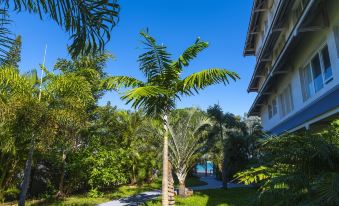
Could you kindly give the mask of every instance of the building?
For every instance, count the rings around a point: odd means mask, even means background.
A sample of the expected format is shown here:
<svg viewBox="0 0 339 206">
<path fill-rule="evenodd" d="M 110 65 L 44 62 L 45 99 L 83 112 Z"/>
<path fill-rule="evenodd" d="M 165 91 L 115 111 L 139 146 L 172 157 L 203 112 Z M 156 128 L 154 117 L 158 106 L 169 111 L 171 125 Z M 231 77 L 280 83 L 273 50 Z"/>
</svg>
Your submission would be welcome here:
<svg viewBox="0 0 339 206">
<path fill-rule="evenodd" d="M 307 129 L 316 129 L 339 117 L 339 0 L 254 0 L 244 51 L 244 56 L 256 56 L 256 63 L 252 77 L 248 87 L 248 92 L 258 92 L 257 96 L 250 109 L 249 115 L 261 116 L 263 129 L 274 134 L 280 134 L 284 132 L 292 132 Z"/>
</svg>

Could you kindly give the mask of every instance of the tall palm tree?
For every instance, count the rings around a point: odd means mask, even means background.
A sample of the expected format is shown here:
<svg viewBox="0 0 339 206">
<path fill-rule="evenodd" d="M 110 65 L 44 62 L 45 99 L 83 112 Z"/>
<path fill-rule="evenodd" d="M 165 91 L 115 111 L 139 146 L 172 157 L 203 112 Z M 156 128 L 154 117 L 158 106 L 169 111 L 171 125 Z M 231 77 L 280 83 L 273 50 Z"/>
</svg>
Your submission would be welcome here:
<svg viewBox="0 0 339 206">
<path fill-rule="evenodd" d="M 219 156 L 222 156 L 221 169 L 221 177 L 223 184 L 223 188 L 227 190 L 227 185 L 229 177 L 229 174 L 227 166 L 229 163 L 229 159 L 227 150 L 229 149 L 229 137 L 228 133 L 234 131 L 232 130 L 236 130 L 240 129 L 243 125 L 239 123 L 234 115 L 230 113 L 224 113 L 222 109 L 219 105 L 215 104 L 207 109 L 207 113 L 215 122 L 217 134 L 218 133 L 220 134 L 213 135 L 213 138 L 218 138 L 212 141 L 217 141 L 218 143 L 222 145 L 222 152 L 220 149 L 221 155 L 219 152 Z M 216 147 L 215 146 L 219 147 L 219 145 L 218 145 L 214 142 L 213 146 Z"/>
<path fill-rule="evenodd" d="M 104 86 L 108 89 L 119 89 L 122 87 L 132 88 L 123 94 L 122 99 L 129 103 L 135 108 L 142 108 L 149 115 L 161 118 L 164 127 L 163 150 L 163 168 L 162 191 L 162 205 L 165 206 L 169 205 L 168 182 L 169 167 L 168 158 L 168 116 L 171 110 L 175 108 L 176 101 L 181 99 L 181 97 L 194 95 L 208 86 L 220 83 L 228 84 L 230 78 L 236 80 L 240 77 L 234 72 L 229 71 L 225 69 L 215 68 L 203 70 L 184 77 L 182 77 L 183 68 L 189 66 L 190 61 L 194 59 L 199 53 L 208 47 L 208 43 L 203 41 L 198 38 L 193 45 L 186 49 L 178 59 L 174 60 L 170 59 L 170 54 L 166 51 L 167 47 L 162 44 L 158 44 L 155 39 L 146 32 L 141 32 L 146 52 L 139 56 L 140 69 L 144 74 L 146 78 L 146 82 L 127 76 L 111 76 L 104 82 Z"/>
<path fill-rule="evenodd" d="M 224 188 L 227 188 L 227 181 L 226 168 L 227 160 L 225 156 L 225 142 L 223 133 L 223 129 L 226 118 L 226 117 L 221 107 L 217 104 L 215 104 L 207 109 L 207 112 L 210 117 L 214 120 L 217 126 L 217 130 L 219 130 L 219 139 L 222 143 L 223 147 L 222 157 L 223 155 L 221 166 L 221 176 Z"/>
<path fill-rule="evenodd" d="M 70 38 L 72 42 L 69 49 L 73 57 L 86 53 L 87 54 L 94 51 L 104 51 L 104 45 L 110 38 L 110 30 L 117 24 L 120 7 L 116 0 L 33 0 L 0 0 L 1 9 L 0 10 L 0 19 L 1 23 L 0 30 L 0 60 L 4 60 L 6 57 L 8 48 L 10 48 L 13 41 L 10 30 L 6 27 L 12 22 L 9 18 L 8 11 L 21 12 L 25 11 L 39 15 L 40 19 L 50 18 L 55 22 L 64 30 L 70 34 Z"/>
</svg>

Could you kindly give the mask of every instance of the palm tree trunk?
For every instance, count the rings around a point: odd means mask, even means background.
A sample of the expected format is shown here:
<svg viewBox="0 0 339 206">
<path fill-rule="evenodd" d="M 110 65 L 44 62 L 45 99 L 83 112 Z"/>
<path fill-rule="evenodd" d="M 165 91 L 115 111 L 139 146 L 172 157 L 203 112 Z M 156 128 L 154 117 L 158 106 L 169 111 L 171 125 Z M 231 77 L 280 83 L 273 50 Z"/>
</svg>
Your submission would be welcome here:
<svg viewBox="0 0 339 206">
<path fill-rule="evenodd" d="M 175 204 L 175 197 L 174 182 L 172 172 L 172 166 L 170 162 L 169 161 L 169 165 L 168 170 L 169 170 L 168 175 L 169 179 L 167 180 L 169 181 L 168 184 L 168 199 L 169 197 L 168 201 L 169 201 L 168 205 L 170 206 L 174 206 Z"/>
<path fill-rule="evenodd" d="M 30 145 L 30 149 L 29 152 L 28 160 L 27 160 L 24 172 L 24 177 L 23 182 L 21 187 L 21 191 L 20 193 L 18 206 L 23 206 L 25 205 L 25 201 L 28 188 L 29 184 L 29 182 L 31 171 L 32 164 L 33 160 L 33 156 L 35 144 L 35 140 L 33 135 Z"/>
<path fill-rule="evenodd" d="M 55 195 L 58 197 L 63 197 L 64 195 L 64 182 L 65 172 L 66 158 L 66 154 L 64 150 L 63 149 L 62 158 L 61 173 L 59 185 L 59 190 L 57 194 Z"/>
<path fill-rule="evenodd" d="M 179 181 L 179 194 L 180 196 L 185 197 L 186 195 L 186 190 L 185 192 L 186 188 L 185 185 L 185 181 Z"/>
<path fill-rule="evenodd" d="M 226 145 L 224 141 L 223 157 L 222 170 L 222 176 L 223 188 L 226 189 L 229 187 L 227 185 L 228 181 L 227 166 L 228 162 L 227 161 L 227 156 Z"/>
<path fill-rule="evenodd" d="M 225 141 L 223 137 L 223 129 L 221 121 L 220 124 L 220 133 L 221 139 L 223 143 L 223 154 L 222 171 L 222 176 L 223 188 L 226 189 L 227 189 L 227 181 L 228 183 L 227 176 L 226 168 L 227 166 L 227 158 L 226 145 Z"/>
<path fill-rule="evenodd" d="M 185 181 L 187 174 L 184 170 L 180 170 L 180 169 L 176 171 L 176 175 L 178 179 L 179 183 L 179 195 L 183 197 L 187 196 L 186 195 L 186 190 Z"/>
<path fill-rule="evenodd" d="M 169 166 L 168 161 L 169 163 L 168 152 L 168 126 L 167 128 L 168 123 L 168 119 L 167 115 L 164 115 L 163 120 L 164 132 L 163 159 L 163 165 L 162 190 L 162 206 L 168 206 L 169 204 L 168 181 L 169 176 L 168 170 L 169 172 Z"/>
</svg>

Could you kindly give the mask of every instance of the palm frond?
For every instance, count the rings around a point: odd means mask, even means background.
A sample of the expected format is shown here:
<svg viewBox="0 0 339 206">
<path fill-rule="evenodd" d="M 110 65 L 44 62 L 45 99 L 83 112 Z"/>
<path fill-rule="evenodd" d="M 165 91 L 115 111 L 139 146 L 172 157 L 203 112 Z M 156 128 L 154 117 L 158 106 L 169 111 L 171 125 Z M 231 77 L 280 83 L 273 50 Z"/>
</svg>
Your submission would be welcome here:
<svg viewBox="0 0 339 206">
<path fill-rule="evenodd" d="M 331 172 L 326 172 L 328 173 L 324 173 L 320 178 L 320 182 L 319 180 L 315 185 L 315 189 L 316 188 L 318 196 L 317 201 L 320 202 L 324 203 L 325 202 L 329 205 L 338 205 L 339 203 L 339 173 Z"/>
<path fill-rule="evenodd" d="M 0 62 L 2 65 L 7 58 L 8 57 L 8 53 L 14 42 L 14 39 L 11 37 L 12 33 L 8 28 L 11 22 L 9 19 L 9 17 L 8 13 L 6 9 L 0 9 Z"/>
<path fill-rule="evenodd" d="M 80 104 L 85 105 L 90 103 L 94 101 L 94 99 L 92 95 L 91 86 L 87 80 L 83 77 L 75 74 L 69 73 L 71 74 L 59 75 L 54 76 L 46 86 L 46 88 L 44 96 L 51 101 L 55 101 L 54 100 L 58 101 L 61 99 L 68 99 L 72 98 L 73 100 L 78 102 Z"/>
<path fill-rule="evenodd" d="M 123 100 L 127 100 L 127 104 L 131 102 L 132 102 L 132 106 L 136 108 L 140 107 L 144 102 L 149 100 L 150 97 L 155 97 L 160 98 L 161 96 L 165 96 L 169 94 L 169 90 L 168 92 L 166 89 L 158 87 L 159 86 L 140 86 L 142 87 L 135 88 L 130 90 L 126 92 L 125 93 L 122 97 Z"/>
<path fill-rule="evenodd" d="M 208 42 L 201 41 L 200 38 L 197 38 L 197 39 L 193 45 L 186 49 L 183 53 L 178 59 L 177 61 L 173 62 L 173 66 L 174 64 L 176 68 L 180 68 L 180 69 L 185 66 L 188 66 L 191 60 L 192 60 L 197 57 L 198 54 L 209 46 Z"/>
<path fill-rule="evenodd" d="M 118 90 L 123 87 L 127 88 L 130 87 L 134 88 L 137 87 L 143 86 L 143 82 L 132 77 L 126 76 L 112 76 L 103 80 L 102 84 L 102 88 L 106 89 L 107 90 Z"/>
<path fill-rule="evenodd" d="M 161 87 L 157 86 L 143 86 L 127 91 L 121 98 L 124 100 L 126 100 L 126 104 L 131 103 L 132 103 L 132 107 L 137 108 L 142 108 L 144 112 L 148 115 L 161 118 L 160 117 L 161 115 L 166 113 L 175 107 L 175 103 L 173 99 L 169 98 L 170 94 L 171 91 L 169 91 Z"/>
<path fill-rule="evenodd" d="M 117 24 L 120 8 L 116 0 L 84 0 L 80 1 L 76 0 L 13 0 L 14 1 L 6 0 L 0 0 L 0 4 L 4 4 L 8 8 L 14 4 L 14 10 L 18 12 L 23 11 L 27 11 L 31 13 L 37 13 L 42 20 L 46 14 L 66 31 L 71 34 L 72 44 L 68 47 L 73 57 L 77 57 L 81 54 L 88 54 L 95 51 L 104 51 L 105 44 L 110 38 L 110 30 Z"/>
<path fill-rule="evenodd" d="M 141 32 L 140 35 L 144 38 L 143 43 L 145 47 L 146 52 L 142 54 L 139 56 L 140 70 L 144 73 L 146 77 L 150 80 L 160 74 L 165 68 L 169 66 L 170 62 L 170 58 L 169 60 L 170 55 L 166 50 L 166 46 L 162 45 L 158 45 L 155 39 L 148 34 L 144 32 Z"/>
<path fill-rule="evenodd" d="M 21 94 L 30 95 L 32 94 L 34 90 L 34 86 L 30 80 L 26 77 L 20 75 L 18 70 L 16 68 L 10 67 L 1 67 L 0 70 L 0 95 L 3 96 L 11 97 L 17 94 L 23 95 Z"/>
<path fill-rule="evenodd" d="M 198 91 L 203 89 L 207 87 L 208 86 L 213 85 L 218 83 L 222 83 L 226 85 L 229 84 L 229 79 L 235 80 L 240 79 L 237 73 L 229 71 L 225 69 L 216 68 L 212 68 L 212 69 L 203 70 L 199 72 L 195 73 L 192 74 L 188 76 L 181 81 L 181 84 L 178 84 L 178 91 L 180 91 L 184 94 L 194 94 L 194 92 L 198 93 Z"/>
</svg>

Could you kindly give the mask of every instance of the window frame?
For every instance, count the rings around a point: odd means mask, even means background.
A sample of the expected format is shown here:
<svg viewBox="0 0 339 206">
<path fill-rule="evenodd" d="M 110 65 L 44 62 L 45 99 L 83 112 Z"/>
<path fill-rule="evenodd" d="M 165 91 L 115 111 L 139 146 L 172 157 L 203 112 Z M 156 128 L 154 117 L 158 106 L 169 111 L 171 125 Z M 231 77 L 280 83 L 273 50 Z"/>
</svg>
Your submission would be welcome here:
<svg viewBox="0 0 339 206">
<path fill-rule="evenodd" d="M 280 117 L 283 118 L 285 117 L 294 111 L 294 101 L 293 97 L 292 88 L 291 84 L 288 84 L 288 86 L 284 88 L 280 94 L 278 95 L 279 103 L 279 109 Z"/>
<path fill-rule="evenodd" d="M 269 103 L 267 107 L 268 109 L 268 115 L 269 119 L 271 119 L 277 115 L 278 114 L 277 101 L 276 97 L 274 97 Z"/>
<path fill-rule="evenodd" d="M 332 66 L 333 66 L 330 54 L 329 48 L 327 42 L 324 42 L 311 56 L 306 62 L 300 70 L 309 69 L 311 74 L 312 84 L 312 90 L 308 96 L 308 98 L 304 99 L 304 91 L 303 87 L 305 87 L 305 79 L 301 79 L 306 77 L 303 74 L 302 77 L 300 71 L 299 73 L 300 77 L 301 89 L 303 97 L 303 102 L 307 101 L 317 93 L 322 90 L 325 86 L 333 80 L 333 70 Z M 320 66 L 322 82 L 322 88 L 317 91 L 315 85 L 313 68 L 312 61 L 317 55 L 320 61 Z M 331 66 L 332 74 L 329 78 L 325 79 L 325 69 L 324 60 L 322 52 L 325 47 L 327 47 L 328 54 L 329 58 L 329 62 Z"/>
<path fill-rule="evenodd" d="M 329 48 L 327 43 L 325 43 L 321 48 L 318 53 L 320 58 L 322 74 L 323 78 L 323 81 L 324 85 L 325 85 L 332 81 L 333 79 L 333 64 L 332 64 L 330 55 Z M 331 76 L 327 79 L 325 79 L 325 65 L 323 55 L 323 53 L 322 53 L 325 48 L 326 47 L 327 47 L 327 51 L 330 65 L 332 72 Z"/>
</svg>

